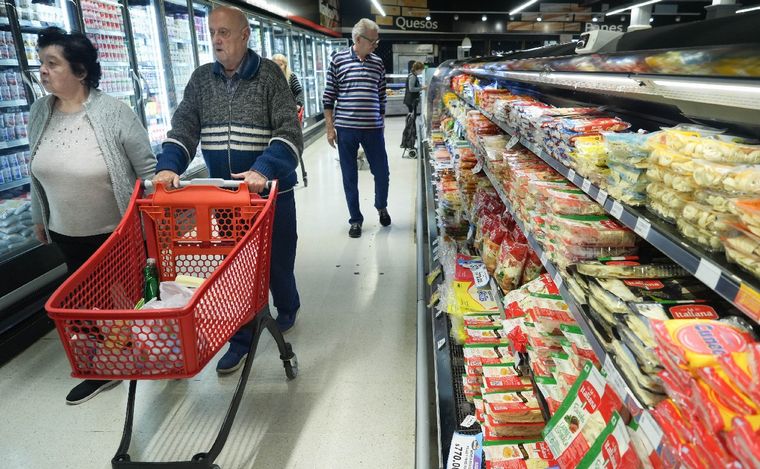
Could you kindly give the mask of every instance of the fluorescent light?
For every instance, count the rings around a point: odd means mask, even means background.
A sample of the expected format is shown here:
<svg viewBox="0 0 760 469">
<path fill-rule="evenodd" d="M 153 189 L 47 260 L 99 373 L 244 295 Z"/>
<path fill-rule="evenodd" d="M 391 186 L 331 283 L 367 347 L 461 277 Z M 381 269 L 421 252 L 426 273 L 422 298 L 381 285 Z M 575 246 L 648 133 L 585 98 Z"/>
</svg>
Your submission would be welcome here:
<svg viewBox="0 0 760 469">
<path fill-rule="evenodd" d="M 628 10 L 631 10 L 635 8 L 652 4 L 659 2 L 663 0 L 649 0 L 644 2 L 643 2 L 615 10 L 605 13 L 605 16 L 608 16 L 618 14 Z"/>
<path fill-rule="evenodd" d="M 625 76 L 602 75 L 577 73 L 557 72 L 546 75 L 548 79 L 563 79 L 581 82 L 585 82 L 598 83 L 602 82 L 610 84 L 634 86 L 639 86 L 638 82 Z"/>
<path fill-rule="evenodd" d="M 483 15 L 481 19 L 483 20 L 481 21 L 487 21 L 487 16 L 485 15 Z"/>
<path fill-rule="evenodd" d="M 383 17 L 387 16 L 386 15 L 386 14 L 382 7 L 377 0 L 371 0 L 372 5 L 380 12 Z"/>
<path fill-rule="evenodd" d="M 597 17 L 593 17 L 592 20 L 594 22 L 598 22 L 598 18 Z"/>
<path fill-rule="evenodd" d="M 429 15 L 425 17 L 426 21 L 430 21 L 431 19 L 431 18 Z"/>
<path fill-rule="evenodd" d="M 651 24 L 654 20 L 654 18 L 650 17 L 649 21 Z"/>
<path fill-rule="evenodd" d="M 651 82 L 658 86 L 670 88 L 675 88 L 700 90 L 704 92 L 708 90 L 728 92 L 751 93 L 760 94 L 760 86 L 746 85 L 740 85 L 711 83 L 703 81 L 696 81 L 665 80 L 655 79 Z"/>
<path fill-rule="evenodd" d="M 513 15 L 523 10 L 529 6 L 533 4 L 538 2 L 540 0 L 530 0 L 525 3 L 519 6 L 515 9 L 510 11 L 508 14 Z"/>
<path fill-rule="evenodd" d="M 760 6 L 756 6 L 752 7 L 738 10 L 734 13 L 740 14 L 738 13 L 743 13 L 751 11 L 759 10 L 760 8 Z"/>
<path fill-rule="evenodd" d="M 538 22 L 542 22 L 542 17 L 538 16 L 540 17 L 537 17 L 536 21 Z"/>
</svg>

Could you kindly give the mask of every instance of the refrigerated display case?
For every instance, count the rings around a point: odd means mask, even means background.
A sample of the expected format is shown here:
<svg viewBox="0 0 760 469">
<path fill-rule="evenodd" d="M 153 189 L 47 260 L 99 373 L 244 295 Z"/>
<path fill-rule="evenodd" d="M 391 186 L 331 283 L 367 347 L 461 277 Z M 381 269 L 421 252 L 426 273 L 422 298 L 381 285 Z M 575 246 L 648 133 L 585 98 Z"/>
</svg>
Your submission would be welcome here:
<svg viewBox="0 0 760 469">
<path fill-rule="evenodd" d="M 160 151 L 160 145 L 165 139 L 170 126 L 169 101 L 169 83 L 167 69 L 162 52 L 162 44 L 157 17 L 158 6 L 154 0 L 150 0 L 140 4 L 130 1 L 129 12 L 134 40 L 137 63 L 137 72 L 140 82 L 141 95 L 147 128 L 152 148 L 156 152 Z"/>
<path fill-rule="evenodd" d="M 323 39 L 317 39 L 315 43 L 315 69 L 317 93 L 317 113 L 323 113 L 323 106 L 322 97 L 325 89 L 326 77 L 326 41 Z"/>
<path fill-rule="evenodd" d="M 273 54 L 281 54 L 287 57 L 290 55 L 288 38 L 289 36 L 289 32 L 290 31 L 279 25 L 275 24 L 273 28 Z"/>
<path fill-rule="evenodd" d="M 273 54 L 272 49 L 273 35 L 272 24 L 268 21 L 262 19 L 262 31 L 263 45 L 262 56 L 270 59 Z"/>
<path fill-rule="evenodd" d="M 386 74 L 386 91 L 387 95 L 386 116 L 402 116 L 408 114 L 408 110 L 404 102 L 407 75 L 399 74 Z"/>
<path fill-rule="evenodd" d="M 263 45 L 262 38 L 262 26 L 261 21 L 258 17 L 250 16 L 249 14 L 249 23 L 251 30 L 249 40 L 249 47 L 260 55 L 264 54 L 262 46 Z"/>
<path fill-rule="evenodd" d="M 316 74 L 315 53 L 314 47 L 315 45 L 315 38 L 308 34 L 304 34 L 304 73 L 302 83 L 304 90 L 305 116 L 307 118 L 317 114 L 317 100 L 321 98 L 317 96 Z"/>
<path fill-rule="evenodd" d="M 180 0 L 164 0 L 163 5 L 170 65 L 172 73 L 174 87 L 169 92 L 170 113 L 174 112 L 182 99 L 185 88 L 193 71 L 197 66 L 195 54 L 193 48 L 192 34 L 187 3 Z"/>
<path fill-rule="evenodd" d="M 99 61 L 102 69 L 102 75 L 99 89 L 104 92 L 120 99 L 131 106 L 136 113 L 140 114 L 131 73 L 132 68 L 129 48 L 132 40 L 126 35 L 123 7 L 121 3 L 111 0 L 83 0 L 79 2 L 85 33 L 97 48 Z"/>
<path fill-rule="evenodd" d="M 194 1 L 193 3 L 194 17 L 195 35 L 198 53 L 198 65 L 202 65 L 208 63 L 212 63 L 214 60 L 211 42 L 209 32 L 208 18 L 212 8 L 210 4 L 204 2 Z"/>
</svg>

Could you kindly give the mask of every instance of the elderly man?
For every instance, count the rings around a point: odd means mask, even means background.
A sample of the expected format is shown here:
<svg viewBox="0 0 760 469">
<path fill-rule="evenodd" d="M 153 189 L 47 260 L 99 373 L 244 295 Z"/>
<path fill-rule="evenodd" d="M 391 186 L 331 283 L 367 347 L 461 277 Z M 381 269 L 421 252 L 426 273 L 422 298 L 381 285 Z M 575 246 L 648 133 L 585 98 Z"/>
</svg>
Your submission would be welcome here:
<svg viewBox="0 0 760 469">
<path fill-rule="evenodd" d="M 242 179 L 252 192 L 263 192 L 268 180 L 279 179 L 279 191 L 274 220 L 270 275 L 270 288 L 278 315 L 276 320 L 283 333 L 294 325 L 300 303 L 294 273 L 297 238 L 295 202 L 293 188 L 297 181 L 296 169 L 303 146 L 302 132 L 298 121 L 295 102 L 285 77 L 276 64 L 247 48 L 251 29 L 242 10 L 230 7 L 216 7 L 209 16 L 209 27 L 216 63 L 203 65 L 195 70 L 185 89 L 183 99 L 172 118 L 172 126 L 159 154 L 154 181 L 178 187 L 179 178 L 195 155 L 199 143 L 211 177 Z M 243 327 L 231 338 L 229 350 L 216 365 L 218 373 L 231 373 L 242 365 L 252 339 L 251 327 Z"/>
<path fill-rule="evenodd" d="M 373 52 L 379 44 L 379 29 L 376 23 L 367 19 L 361 19 L 352 29 L 353 47 L 334 54 L 328 67 L 326 87 L 323 98 L 328 143 L 334 148 L 337 140 L 344 191 L 350 215 L 349 237 L 360 238 L 364 219 L 359 205 L 357 154 L 360 144 L 364 150 L 375 182 L 375 207 L 378 211 L 380 225 L 385 226 L 392 224 L 387 209 L 387 202 L 389 183 L 389 170 L 384 138 L 384 118 L 386 102 L 386 90 L 384 62 Z"/>
</svg>

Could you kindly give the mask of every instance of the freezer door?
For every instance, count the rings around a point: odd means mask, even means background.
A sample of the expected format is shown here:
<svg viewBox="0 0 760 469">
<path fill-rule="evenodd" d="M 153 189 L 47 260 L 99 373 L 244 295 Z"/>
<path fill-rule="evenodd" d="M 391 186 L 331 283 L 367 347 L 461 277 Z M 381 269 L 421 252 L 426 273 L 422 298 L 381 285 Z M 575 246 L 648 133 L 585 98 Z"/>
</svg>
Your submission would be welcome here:
<svg viewBox="0 0 760 469">
<path fill-rule="evenodd" d="M 208 18 L 211 11 L 211 5 L 197 1 L 193 3 L 195 35 L 198 53 L 198 64 L 201 65 L 214 62 L 212 45 L 210 40 Z"/>
<path fill-rule="evenodd" d="M 165 26 L 167 43 L 169 54 L 169 64 L 172 74 L 174 89 L 174 93 L 170 92 L 170 114 L 174 112 L 182 100 L 185 88 L 193 71 L 197 66 L 195 54 L 193 48 L 191 21 L 187 4 L 184 0 L 164 0 L 162 4 L 163 8 L 163 19 Z"/>
<path fill-rule="evenodd" d="M 137 74 L 139 78 L 142 98 L 148 133 L 154 152 L 158 153 L 170 127 L 170 117 L 169 92 L 171 81 L 162 46 L 160 30 L 161 24 L 158 20 L 159 7 L 153 0 L 140 3 L 130 2 L 129 11 L 137 63 Z"/>
<path fill-rule="evenodd" d="M 263 35 L 262 24 L 260 18 L 249 14 L 249 23 L 251 30 L 251 34 L 249 40 L 249 48 L 253 50 L 260 55 L 263 55 Z"/>
</svg>

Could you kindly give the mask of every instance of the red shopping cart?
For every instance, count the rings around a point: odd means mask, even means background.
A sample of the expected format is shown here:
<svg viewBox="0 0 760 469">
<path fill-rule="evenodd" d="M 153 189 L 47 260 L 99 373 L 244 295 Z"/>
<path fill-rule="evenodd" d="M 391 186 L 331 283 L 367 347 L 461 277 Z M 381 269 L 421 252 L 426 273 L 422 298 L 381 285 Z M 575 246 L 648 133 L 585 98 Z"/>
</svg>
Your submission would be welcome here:
<svg viewBox="0 0 760 469">
<path fill-rule="evenodd" d="M 299 163 L 301 168 L 302 178 L 304 183 L 304 187 L 308 187 L 308 181 L 307 172 L 304 165 L 303 158 L 302 154 L 299 154 Z M 305 110 L 304 106 L 299 106 L 297 114 L 299 122 L 303 131 L 303 127 L 304 113 Z"/>
<path fill-rule="evenodd" d="M 297 359 L 269 312 L 268 295 L 272 229 L 277 190 L 276 182 L 271 183 L 268 199 L 252 193 L 238 181 L 205 180 L 200 185 L 196 180 L 177 190 L 167 191 L 160 184 L 152 195 L 145 195 L 140 180 L 136 185 L 130 204 L 122 221 L 103 246 L 52 295 L 46 305 L 49 316 L 53 319 L 76 378 L 130 380 L 126 419 L 121 443 L 112 461 L 112 468 L 170 467 L 175 468 L 217 468 L 213 463 L 225 444 L 246 385 L 261 332 L 267 328 L 276 340 L 288 379 L 297 376 Z M 195 454 L 190 461 L 160 462 L 132 462 L 128 452 L 131 438 L 137 380 L 188 378 L 198 373 L 241 326 L 253 328 L 253 340 L 227 414 L 209 452 Z M 173 280 L 179 273 L 206 279 L 187 304 L 182 308 L 139 310 L 133 309 L 143 295 L 143 269 L 148 256 L 157 259 L 160 281 Z"/>
</svg>

